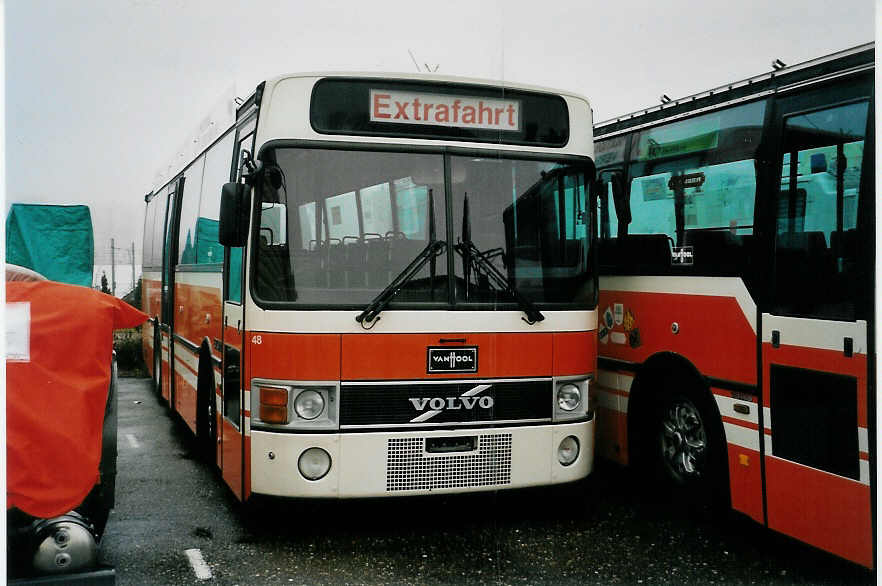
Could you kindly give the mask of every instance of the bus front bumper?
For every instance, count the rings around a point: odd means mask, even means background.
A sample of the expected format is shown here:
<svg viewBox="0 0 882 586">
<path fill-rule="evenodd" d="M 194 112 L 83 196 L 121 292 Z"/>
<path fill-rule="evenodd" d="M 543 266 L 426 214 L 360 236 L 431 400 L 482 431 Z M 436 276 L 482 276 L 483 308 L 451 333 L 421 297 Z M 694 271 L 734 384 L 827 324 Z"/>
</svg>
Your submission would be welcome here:
<svg viewBox="0 0 882 586">
<path fill-rule="evenodd" d="M 557 484 L 575 481 L 587 476 L 593 468 L 594 438 L 594 419 L 585 421 L 521 427 L 515 426 L 474 429 L 324 433 L 278 433 L 259 430 L 251 430 L 251 493 L 277 496 L 338 498 L 399 496 L 438 493 L 472 492 Z M 302 457 L 308 461 L 310 454 L 320 454 L 316 449 L 303 456 L 311 448 L 321 448 L 330 458 L 330 467 L 320 479 L 308 480 L 301 472 Z M 578 443 L 578 454 L 568 466 L 561 463 L 559 453 L 562 442 L 572 436 Z M 571 439 L 565 444 L 571 448 L 573 443 Z"/>
</svg>

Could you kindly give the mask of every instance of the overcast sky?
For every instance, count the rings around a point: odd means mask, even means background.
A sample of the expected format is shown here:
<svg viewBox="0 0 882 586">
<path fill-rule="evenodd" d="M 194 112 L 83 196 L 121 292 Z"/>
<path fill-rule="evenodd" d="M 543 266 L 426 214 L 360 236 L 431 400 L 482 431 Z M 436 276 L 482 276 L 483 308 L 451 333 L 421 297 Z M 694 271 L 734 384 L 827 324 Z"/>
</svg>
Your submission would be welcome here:
<svg viewBox="0 0 882 586">
<path fill-rule="evenodd" d="M 655 104 L 663 93 L 675 98 L 768 71 L 775 57 L 792 64 L 874 40 L 874 0 L 724 0 L 539 1 L 501 0 L 294 2 L 195 0 L 6 0 L 6 207 L 12 202 L 89 204 L 95 230 L 96 265 L 108 262 L 110 237 L 126 249 L 134 241 L 139 256 L 145 195 L 154 178 L 230 86 L 243 98 L 263 79 L 284 73 L 321 70 L 415 71 L 410 49 L 421 68 L 438 66 L 439 73 L 508 80 L 575 90 L 591 99 L 597 121 Z"/>
</svg>

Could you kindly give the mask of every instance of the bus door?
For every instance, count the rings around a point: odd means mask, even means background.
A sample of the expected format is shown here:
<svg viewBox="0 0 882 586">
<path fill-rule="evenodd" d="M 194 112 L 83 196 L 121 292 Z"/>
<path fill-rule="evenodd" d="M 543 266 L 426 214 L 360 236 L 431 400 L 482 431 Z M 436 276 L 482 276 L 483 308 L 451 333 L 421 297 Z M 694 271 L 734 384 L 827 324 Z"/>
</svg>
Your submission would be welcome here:
<svg viewBox="0 0 882 586">
<path fill-rule="evenodd" d="M 768 298 L 762 313 L 763 452 L 767 522 L 770 528 L 866 566 L 872 566 L 871 505 L 868 418 L 868 363 L 873 283 L 872 255 L 867 253 L 872 244 L 872 136 L 867 140 L 868 120 L 872 123 L 871 86 L 854 84 L 831 99 L 831 90 L 823 88 L 779 99 L 774 123 L 780 138 L 776 164 L 780 162 L 781 174 L 775 176 L 769 208 L 769 233 L 774 235 L 773 269 Z"/>
<path fill-rule="evenodd" d="M 162 397 L 168 401 L 169 406 L 174 407 L 174 348 L 173 344 L 174 322 L 174 279 L 177 256 L 177 228 L 179 201 L 182 190 L 184 178 L 180 177 L 177 181 L 173 182 L 168 189 L 167 197 L 162 264 L 161 286 L 160 337 L 161 361 L 160 359 Z"/>
<path fill-rule="evenodd" d="M 247 455 L 245 440 L 245 412 L 246 407 L 243 379 L 246 375 L 244 367 L 245 361 L 243 340 L 245 331 L 244 304 L 244 270 L 245 248 L 234 248 L 226 247 L 223 276 L 223 312 L 222 401 L 220 433 L 221 449 L 219 462 L 224 480 L 239 499 L 244 499 L 246 492 L 243 470 L 248 468 L 244 465 Z M 241 175 L 242 149 L 250 150 L 253 142 L 255 124 L 253 120 L 238 129 L 235 178 Z"/>
</svg>

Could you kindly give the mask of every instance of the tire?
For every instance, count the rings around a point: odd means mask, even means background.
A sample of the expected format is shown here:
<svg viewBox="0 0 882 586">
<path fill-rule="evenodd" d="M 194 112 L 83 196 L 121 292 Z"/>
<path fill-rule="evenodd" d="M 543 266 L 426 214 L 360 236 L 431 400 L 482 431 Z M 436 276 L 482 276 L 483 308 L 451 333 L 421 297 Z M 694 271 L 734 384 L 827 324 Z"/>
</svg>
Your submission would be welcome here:
<svg viewBox="0 0 882 586">
<path fill-rule="evenodd" d="M 713 511 L 727 508 L 729 498 L 727 452 L 721 421 L 709 391 L 679 378 L 667 378 L 659 386 L 648 427 L 651 432 L 645 435 L 643 444 L 644 460 L 650 469 L 652 475 L 668 501 L 679 501 L 690 507 L 699 508 L 710 506 Z"/>
<path fill-rule="evenodd" d="M 216 464 L 217 431 L 216 426 L 216 401 L 213 380 L 213 375 L 210 358 L 201 358 L 199 365 L 197 404 L 197 439 L 198 449 L 202 458 L 212 465 Z"/>
</svg>

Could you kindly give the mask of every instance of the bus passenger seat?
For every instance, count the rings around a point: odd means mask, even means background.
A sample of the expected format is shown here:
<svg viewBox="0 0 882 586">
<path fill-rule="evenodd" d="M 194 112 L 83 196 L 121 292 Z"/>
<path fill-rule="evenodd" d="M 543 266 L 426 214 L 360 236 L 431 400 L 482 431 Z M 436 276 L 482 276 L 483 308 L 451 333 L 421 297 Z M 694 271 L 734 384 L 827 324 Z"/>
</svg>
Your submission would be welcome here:
<svg viewBox="0 0 882 586">
<path fill-rule="evenodd" d="M 737 274 L 739 270 L 739 264 L 746 258 L 741 248 L 742 242 L 726 228 L 718 230 L 710 230 L 702 229 L 686 230 L 684 236 L 684 245 L 693 247 L 694 265 L 699 272 L 706 273 Z"/>
<path fill-rule="evenodd" d="M 352 236 L 343 237 L 344 264 L 347 286 L 351 288 L 356 287 L 361 288 L 365 286 L 365 276 L 366 246 L 360 237 Z"/>
<path fill-rule="evenodd" d="M 630 234 L 620 239 L 618 246 L 619 262 L 631 267 L 645 274 L 652 274 L 656 272 L 666 272 L 671 265 L 671 253 L 670 238 L 665 234 Z"/>
<path fill-rule="evenodd" d="M 373 233 L 365 233 L 365 269 L 367 273 L 367 280 L 366 285 L 368 288 L 379 289 L 385 287 L 389 281 L 389 242 L 379 234 Z"/>
</svg>

